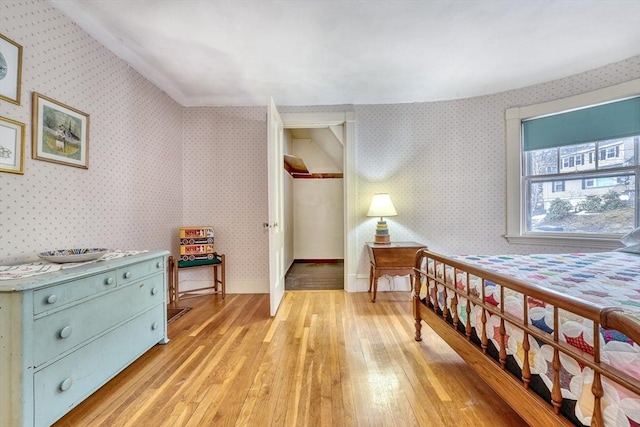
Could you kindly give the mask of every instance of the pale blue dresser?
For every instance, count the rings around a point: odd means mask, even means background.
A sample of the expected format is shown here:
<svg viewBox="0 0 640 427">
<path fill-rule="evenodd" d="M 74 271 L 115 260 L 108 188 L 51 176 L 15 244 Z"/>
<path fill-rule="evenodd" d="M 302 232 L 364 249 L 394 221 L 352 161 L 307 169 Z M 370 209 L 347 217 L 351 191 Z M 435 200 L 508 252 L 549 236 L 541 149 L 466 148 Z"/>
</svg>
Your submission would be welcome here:
<svg viewBox="0 0 640 427">
<path fill-rule="evenodd" d="M 21 279 L 0 281 L 0 427 L 49 426 L 156 344 L 168 342 L 166 315 L 167 293 L 167 251 L 155 251 L 105 261 L 101 261 Z"/>
</svg>

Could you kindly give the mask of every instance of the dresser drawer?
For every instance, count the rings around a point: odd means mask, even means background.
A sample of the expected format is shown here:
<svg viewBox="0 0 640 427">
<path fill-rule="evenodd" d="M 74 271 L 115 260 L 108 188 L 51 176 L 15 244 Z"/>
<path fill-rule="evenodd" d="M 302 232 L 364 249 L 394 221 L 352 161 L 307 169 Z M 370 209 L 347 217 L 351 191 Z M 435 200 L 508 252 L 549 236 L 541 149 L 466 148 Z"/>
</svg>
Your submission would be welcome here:
<svg viewBox="0 0 640 427">
<path fill-rule="evenodd" d="M 116 288 L 116 270 L 111 270 L 100 274 L 86 278 L 76 280 L 34 291 L 34 301 L 33 314 L 37 315 L 46 311 L 54 309 L 84 298 L 93 295 L 112 289 Z"/>
<path fill-rule="evenodd" d="M 154 259 L 130 265 L 117 270 L 117 276 L 118 286 L 136 281 L 140 278 L 156 273 L 164 271 L 164 258 L 156 258 Z"/>
<path fill-rule="evenodd" d="M 91 342 L 58 361 L 34 374 L 35 426 L 49 426 L 87 396 L 92 393 L 163 338 L 164 334 L 164 304 L 159 304 L 106 334 L 101 339 Z"/>
<path fill-rule="evenodd" d="M 120 323 L 148 308 L 164 301 L 164 275 L 155 275 L 131 284 L 100 296 L 40 318 L 34 320 L 34 362 L 36 367 Z"/>
</svg>

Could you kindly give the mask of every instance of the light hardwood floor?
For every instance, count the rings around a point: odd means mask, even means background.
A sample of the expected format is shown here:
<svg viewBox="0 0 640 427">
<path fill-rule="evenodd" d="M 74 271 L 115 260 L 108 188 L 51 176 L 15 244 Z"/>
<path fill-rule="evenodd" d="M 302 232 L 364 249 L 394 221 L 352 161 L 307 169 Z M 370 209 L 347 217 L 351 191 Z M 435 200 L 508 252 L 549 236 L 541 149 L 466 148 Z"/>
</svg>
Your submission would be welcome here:
<svg viewBox="0 0 640 427">
<path fill-rule="evenodd" d="M 367 293 L 346 293 L 342 291 L 288 291 L 276 317 L 269 318 L 269 295 L 228 295 L 225 301 L 213 295 L 182 300 L 181 305 L 194 308 L 169 326 L 170 344 L 156 346 L 59 421 L 56 426 L 401 426 L 524 426 L 524 422 L 479 380 L 462 360 L 427 326 L 423 326 L 423 342 L 415 342 L 410 299 L 408 292 L 381 292 L 376 303 L 371 303 Z"/>
</svg>

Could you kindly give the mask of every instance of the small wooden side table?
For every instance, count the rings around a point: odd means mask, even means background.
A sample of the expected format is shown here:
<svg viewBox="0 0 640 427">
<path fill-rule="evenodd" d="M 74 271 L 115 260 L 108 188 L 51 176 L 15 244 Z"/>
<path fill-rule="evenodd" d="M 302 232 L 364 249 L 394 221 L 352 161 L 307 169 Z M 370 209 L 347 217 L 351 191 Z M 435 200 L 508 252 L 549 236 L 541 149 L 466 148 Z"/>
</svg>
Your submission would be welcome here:
<svg viewBox="0 0 640 427">
<path fill-rule="evenodd" d="M 209 291 L 206 293 L 221 294 L 223 299 L 225 299 L 226 291 L 225 254 L 214 253 L 212 259 L 192 262 L 186 262 L 187 265 L 179 266 L 180 261 L 176 261 L 173 257 L 169 257 L 169 303 L 175 303 L 181 298 L 204 295 L 201 291 Z M 213 281 L 212 286 L 203 287 L 184 291 L 179 291 L 179 269 L 192 268 L 198 267 L 213 267 Z"/>
<path fill-rule="evenodd" d="M 418 250 L 427 246 L 416 242 L 392 242 L 388 244 L 378 244 L 371 242 L 366 242 L 370 260 L 369 291 L 370 293 L 373 287 L 372 302 L 376 301 L 378 278 L 383 275 L 410 275 L 411 285 L 413 290 L 415 256 Z"/>
</svg>

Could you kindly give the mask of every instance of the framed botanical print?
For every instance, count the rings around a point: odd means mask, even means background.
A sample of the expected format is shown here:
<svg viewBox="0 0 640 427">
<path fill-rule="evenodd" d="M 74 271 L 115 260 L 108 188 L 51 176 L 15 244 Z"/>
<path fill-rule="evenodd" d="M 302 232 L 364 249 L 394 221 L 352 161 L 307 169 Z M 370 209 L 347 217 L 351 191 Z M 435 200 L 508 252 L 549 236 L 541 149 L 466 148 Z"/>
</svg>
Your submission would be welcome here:
<svg viewBox="0 0 640 427">
<path fill-rule="evenodd" d="M 89 115 L 38 93 L 34 91 L 33 98 L 32 158 L 81 168 L 88 169 L 89 151 Z"/>
<path fill-rule="evenodd" d="M 15 104 L 20 105 L 21 81 L 22 57 L 22 46 L 0 34 L 0 100 L 4 100 Z"/>
<path fill-rule="evenodd" d="M 4 117 L 0 117 L 0 172 L 4 172 L 20 174 L 24 174 L 25 127 L 24 124 Z"/>
</svg>

